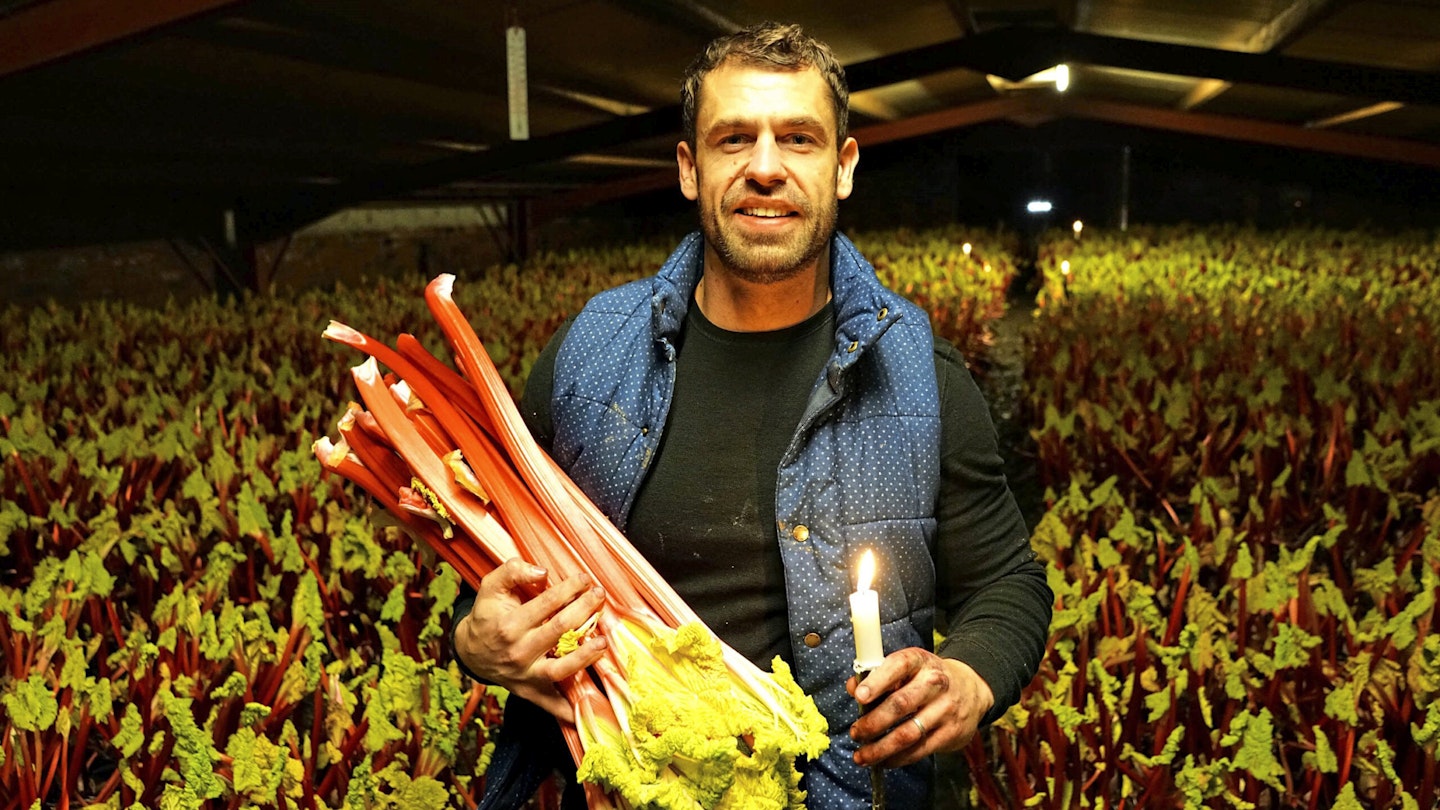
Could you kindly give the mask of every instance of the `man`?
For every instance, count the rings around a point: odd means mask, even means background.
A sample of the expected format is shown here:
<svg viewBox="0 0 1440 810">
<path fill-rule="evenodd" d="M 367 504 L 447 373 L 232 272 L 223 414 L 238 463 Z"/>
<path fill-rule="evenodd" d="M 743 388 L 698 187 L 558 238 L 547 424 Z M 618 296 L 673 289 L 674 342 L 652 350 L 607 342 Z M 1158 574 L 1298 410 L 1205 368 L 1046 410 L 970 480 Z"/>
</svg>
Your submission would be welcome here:
<svg viewBox="0 0 1440 810">
<path fill-rule="evenodd" d="M 847 134 L 848 89 L 830 49 L 793 27 L 766 23 L 714 41 L 690 68 L 684 82 L 685 138 L 677 147 L 681 191 L 698 205 L 702 232 L 687 237 L 655 277 L 601 294 L 552 340 L 529 379 L 522 407 L 538 439 L 723 639 L 766 669 L 776 654 L 787 660 L 830 724 L 831 748 L 804 771 L 809 807 L 868 807 L 868 765 L 885 766 L 890 800 L 900 807 L 927 804 L 935 752 L 958 749 L 1017 700 L 1043 655 L 1052 597 L 1003 474 L 986 405 L 953 346 L 932 336 L 925 313 L 881 285 L 853 245 L 835 231 L 838 202 L 851 194 L 859 147 Z M 457 655 L 468 670 L 513 692 L 485 806 L 507 806 L 500 793 L 521 801 L 565 755 L 546 713 L 568 721 L 573 714 L 552 684 L 597 660 L 603 647 L 592 644 L 560 659 L 545 656 L 564 630 L 578 625 L 599 607 L 604 595 L 582 578 L 547 583 L 544 573 L 513 560 L 488 576 L 454 630 Z M 867 547 L 876 550 L 886 660 L 859 685 L 851 675 L 855 650 L 847 602 L 857 557 Z M 931 651 L 937 605 L 949 620 L 939 655 Z M 549 587 L 528 602 L 518 594 L 543 584 Z"/>
</svg>

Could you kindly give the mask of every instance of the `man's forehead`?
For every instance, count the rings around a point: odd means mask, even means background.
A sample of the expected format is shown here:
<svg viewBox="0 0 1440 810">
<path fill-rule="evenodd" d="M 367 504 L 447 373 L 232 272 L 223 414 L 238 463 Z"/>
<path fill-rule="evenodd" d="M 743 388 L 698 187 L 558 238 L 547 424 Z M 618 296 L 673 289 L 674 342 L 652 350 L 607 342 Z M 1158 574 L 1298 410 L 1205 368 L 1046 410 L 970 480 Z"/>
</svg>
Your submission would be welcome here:
<svg viewBox="0 0 1440 810">
<path fill-rule="evenodd" d="M 818 68 L 811 66 L 798 69 L 758 66 L 732 60 L 724 63 L 709 73 L 701 83 L 697 100 L 697 122 L 704 124 L 718 118 L 727 120 L 750 113 L 779 113 L 789 118 L 818 117 L 827 126 L 834 127 L 836 123 L 831 90 Z M 752 105 L 763 99 L 771 109 L 762 110 L 752 109 Z"/>
</svg>

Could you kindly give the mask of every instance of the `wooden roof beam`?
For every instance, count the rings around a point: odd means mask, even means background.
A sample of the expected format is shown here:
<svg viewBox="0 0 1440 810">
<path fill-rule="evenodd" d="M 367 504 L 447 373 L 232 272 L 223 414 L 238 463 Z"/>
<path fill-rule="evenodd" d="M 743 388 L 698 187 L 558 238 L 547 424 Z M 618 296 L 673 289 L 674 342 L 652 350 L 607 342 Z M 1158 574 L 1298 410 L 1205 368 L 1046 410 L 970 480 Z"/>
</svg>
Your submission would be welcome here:
<svg viewBox="0 0 1440 810">
<path fill-rule="evenodd" d="M 152 0 L 142 3 L 116 2 L 112 0 L 50 0 L 23 6 L 0 21 L 0 77 L 8 76 L 109 45 L 236 4 L 239 0 Z"/>
<path fill-rule="evenodd" d="M 1347 0 L 1294 0 L 1247 40 L 1245 50 L 1256 53 L 1280 53 L 1339 9 Z"/>
<path fill-rule="evenodd" d="M 969 36 L 976 33 L 976 25 L 973 15 L 970 2 L 966 0 L 947 0 L 946 5 L 961 32 L 962 36 Z"/>
<path fill-rule="evenodd" d="M 611 4 L 617 6 L 637 15 L 669 27 L 677 28 L 707 41 L 719 36 L 736 32 L 741 29 L 742 25 L 696 0 L 611 0 Z"/>
<path fill-rule="evenodd" d="M 303 27 L 292 27 L 292 20 L 282 15 L 277 23 L 265 18 L 235 17 L 190 33 L 196 40 L 304 62 L 331 69 L 411 81 L 439 88 L 504 95 L 504 48 L 480 48 L 465 51 L 412 41 L 393 42 L 382 52 L 370 46 L 379 33 L 372 28 L 339 18 L 307 17 L 292 9 L 283 9 L 284 13 L 298 18 Z M 649 109 L 650 105 L 637 99 L 620 97 L 615 88 L 533 63 L 529 65 L 531 91 L 609 114 L 632 114 Z"/>
<path fill-rule="evenodd" d="M 1370 105 L 1343 113 L 1312 121 L 1306 122 L 1305 128 L 1323 129 L 1387 113 L 1403 107 L 1402 103 L 1386 101 Z"/>
<path fill-rule="evenodd" d="M 1241 50 L 1251 53 L 1278 53 L 1312 29 L 1321 21 L 1335 12 L 1342 4 L 1343 0 L 1294 0 L 1290 4 L 1257 31 L 1242 45 Z M 1199 106 L 1227 91 L 1233 85 L 1229 82 L 1213 79 L 1206 79 L 1197 84 L 1179 103 L 1179 109 L 1189 110 Z"/>
<path fill-rule="evenodd" d="M 1043 103 L 1045 107 L 1063 117 L 1087 119 L 1245 142 L 1262 144 L 1440 169 L 1440 145 L 1401 139 L 1362 135 L 1226 116 L 1173 110 L 1126 103 L 1070 98 L 1052 98 Z"/>
</svg>

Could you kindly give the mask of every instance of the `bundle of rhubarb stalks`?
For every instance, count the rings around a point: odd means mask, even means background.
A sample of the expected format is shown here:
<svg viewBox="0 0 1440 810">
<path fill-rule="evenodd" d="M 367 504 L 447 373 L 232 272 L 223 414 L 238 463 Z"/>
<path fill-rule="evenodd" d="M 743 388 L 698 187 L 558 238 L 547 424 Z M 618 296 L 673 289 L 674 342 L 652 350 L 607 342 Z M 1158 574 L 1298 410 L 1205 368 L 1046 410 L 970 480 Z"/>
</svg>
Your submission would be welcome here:
<svg viewBox="0 0 1440 810">
<path fill-rule="evenodd" d="M 591 807 L 803 807 L 796 758 L 817 756 L 828 744 L 826 722 L 778 657 L 768 674 L 723 644 L 532 438 L 485 348 L 452 299 L 454 276 L 440 275 L 425 288 L 425 300 L 453 352 L 454 369 L 428 351 L 413 335 L 401 334 L 392 348 L 336 321 L 323 335 L 370 356 L 352 371 L 364 406 L 353 403 L 339 421 L 340 440 L 320 439 L 314 449 L 323 466 L 359 485 L 473 586 L 505 560 L 518 557 L 547 569 L 553 582 L 585 572 L 603 586 L 607 598 L 601 610 L 561 644 L 582 643 L 599 634 L 607 638 L 606 654 L 597 664 L 556 685 L 575 709 L 576 724 L 561 724 Z"/>
</svg>

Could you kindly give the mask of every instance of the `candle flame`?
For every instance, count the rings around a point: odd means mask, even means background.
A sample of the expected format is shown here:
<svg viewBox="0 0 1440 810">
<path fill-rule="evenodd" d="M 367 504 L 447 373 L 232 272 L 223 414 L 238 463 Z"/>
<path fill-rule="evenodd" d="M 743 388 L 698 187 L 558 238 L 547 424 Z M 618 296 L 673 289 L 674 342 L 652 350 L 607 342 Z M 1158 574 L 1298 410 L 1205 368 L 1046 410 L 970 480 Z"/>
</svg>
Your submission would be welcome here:
<svg viewBox="0 0 1440 810">
<path fill-rule="evenodd" d="M 874 574 L 875 564 L 873 550 L 867 549 L 860 559 L 857 580 L 857 591 L 863 591 L 870 590 L 872 581 Z"/>
</svg>

